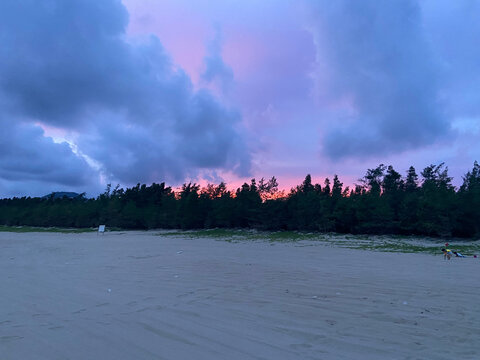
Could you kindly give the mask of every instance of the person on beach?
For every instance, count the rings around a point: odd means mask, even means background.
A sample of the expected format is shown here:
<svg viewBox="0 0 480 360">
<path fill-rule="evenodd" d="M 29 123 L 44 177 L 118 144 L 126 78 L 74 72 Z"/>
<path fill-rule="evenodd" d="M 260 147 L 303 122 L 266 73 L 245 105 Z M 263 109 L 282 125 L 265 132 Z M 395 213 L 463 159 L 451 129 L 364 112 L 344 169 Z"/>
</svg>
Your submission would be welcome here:
<svg viewBox="0 0 480 360">
<path fill-rule="evenodd" d="M 446 259 L 450 260 L 452 256 L 452 251 L 449 249 L 447 249 L 443 248 L 442 251 L 444 255 L 444 259 Z"/>
<path fill-rule="evenodd" d="M 453 250 L 453 255 L 454 253 L 456 257 L 463 257 L 461 258 L 467 257 L 458 252 L 454 251 Z"/>
</svg>

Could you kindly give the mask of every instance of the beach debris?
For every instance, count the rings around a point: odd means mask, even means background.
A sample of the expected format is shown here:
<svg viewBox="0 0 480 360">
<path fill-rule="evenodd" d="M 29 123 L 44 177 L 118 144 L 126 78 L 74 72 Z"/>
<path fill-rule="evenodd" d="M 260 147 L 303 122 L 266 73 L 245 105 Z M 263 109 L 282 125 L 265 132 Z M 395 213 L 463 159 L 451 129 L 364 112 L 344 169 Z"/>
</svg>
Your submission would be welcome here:
<svg viewBox="0 0 480 360">
<path fill-rule="evenodd" d="M 177 254 L 182 254 L 183 252 L 183 250 L 179 250 L 178 252 L 177 250 Z"/>
</svg>

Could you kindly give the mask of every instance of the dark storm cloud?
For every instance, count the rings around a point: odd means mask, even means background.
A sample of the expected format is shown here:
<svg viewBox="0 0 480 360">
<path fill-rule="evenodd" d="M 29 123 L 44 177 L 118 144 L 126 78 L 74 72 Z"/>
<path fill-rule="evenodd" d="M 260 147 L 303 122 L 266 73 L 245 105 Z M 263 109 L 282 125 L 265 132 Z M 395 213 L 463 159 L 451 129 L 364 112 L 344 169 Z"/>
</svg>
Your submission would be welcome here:
<svg viewBox="0 0 480 360">
<path fill-rule="evenodd" d="M 151 123 L 149 127 L 134 124 L 124 115 L 117 113 L 97 113 L 94 128 L 80 138 L 79 145 L 82 149 L 88 149 L 88 155 L 96 159 L 102 159 L 105 174 L 109 177 L 117 178 L 128 183 L 134 183 L 142 179 L 146 182 L 152 182 L 161 179 L 178 182 L 187 177 L 195 177 L 199 170 L 215 168 L 221 163 L 223 167 L 243 176 L 249 173 L 250 156 L 241 139 L 237 134 L 229 121 L 240 118 L 238 114 L 227 110 L 218 104 L 209 92 L 201 91 L 195 94 L 174 123 L 162 122 Z"/>
<path fill-rule="evenodd" d="M 236 128 L 239 120 L 238 114 L 224 107 L 209 94 L 195 91 L 189 77 L 182 70 L 175 67 L 158 39 L 154 36 L 141 39 L 127 39 L 125 33 L 129 15 L 119 0 L 90 0 L 76 1 L 54 0 L 41 1 L 27 0 L 8 0 L 0 2 L 0 44 L 4 50 L 0 60 L 0 85 L 11 114 L 59 128 L 75 130 L 78 134 L 77 144 L 81 152 L 100 163 L 104 173 L 115 181 L 128 182 L 159 181 L 165 179 L 180 180 L 206 168 L 222 168 L 244 175 L 248 173 L 250 165 L 250 155 Z M 49 156 L 41 156 L 37 161 L 40 166 Z M 67 160 L 75 154 L 63 154 Z"/>
<path fill-rule="evenodd" d="M 312 30 L 318 45 L 319 66 L 316 75 L 319 79 L 319 89 L 326 103 L 343 101 L 349 103 L 354 113 L 340 123 L 330 125 L 324 136 L 324 152 L 332 158 L 349 157 L 360 157 L 397 152 L 430 144 L 446 136 L 451 129 L 439 100 L 438 65 L 431 52 L 422 27 L 422 14 L 416 1 L 410 0 L 379 1 L 373 0 L 360 1 L 341 0 L 337 1 L 321 1 L 315 6 Z"/>
<path fill-rule="evenodd" d="M 40 183 L 50 183 L 58 185 L 65 185 L 83 187 L 93 183 L 95 179 L 95 174 L 89 167 L 84 159 L 74 154 L 67 143 L 56 143 L 50 138 L 44 136 L 44 132 L 40 127 L 29 124 L 14 124 L 8 121 L 2 121 L 2 130 L 0 134 L 0 178 L 14 182 L 33 181 Z"/>
<path fill-rule="evenodd" d="M 72 122 L 76 120 L 75 116 L 87 106 L 97 103 L 119 106 L 126 95 L 123 82 L 128 81 L 130 70 L 125 59 L 129 55 L 128 50 L 118 35 L 122 33 L 127 23 L 127 13 L 116 1 L 59 1 L 7 0 L 0 2 L 0 19 L 1 45 L 4 50 L 0 63 L 1 85 L 5 92 L 17 102 L 17 111 L 56 125 L 64 125 L 67 121 Z M 125 77 L 120 73 L 126 71 Z"/>
</svg>

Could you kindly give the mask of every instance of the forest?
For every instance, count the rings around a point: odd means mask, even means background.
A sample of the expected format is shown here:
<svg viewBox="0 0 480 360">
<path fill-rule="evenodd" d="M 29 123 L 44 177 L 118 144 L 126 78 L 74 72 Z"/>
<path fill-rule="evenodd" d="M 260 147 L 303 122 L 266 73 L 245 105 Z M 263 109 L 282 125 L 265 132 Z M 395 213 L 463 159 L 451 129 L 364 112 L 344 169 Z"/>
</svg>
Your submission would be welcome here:
<svg viewBox="0 0 480 360">
<path fill-rule="evenodd" d="M 52 196 L 42 198 L 30 197 L 0 199 L 0 224 L 9 226 L 70 227 L 78 228 L 95 227 L 100 224 L 123 229 L 161 229 L 247 228 L 263 230 L 289 230 L 362 234 L 390 234 L 472 238 L 480 236 L 480 166 L 476 161 L 472 169 L 463 176 L 463 184 L 457 188 L 453 185 L 446 166 L 442 164 L 428 166 L 418 175 L 414 167 L 410 167 L 404 177 L 391 166 L 380 165 L 373 169 L 369 169 L 353 188 L 344 187 L 336 174 L 332 179 L 326 178 L 323 184 L 313 184 L 311 176 L 307 175 L 302 183 L 287 192 L 279 190 L 276 178 L 252 180 L 235 190 L 228 190 L 225 183 L 212 184 L 202 187 L 194 183 L 189 183 L 176 190 L 164 183 L 147 185 L 139 185 L 125 189 L 108 185 L 104 193 L 95 198 L 86 198 L 84 194 L 74 198 Z"/>
</svg>

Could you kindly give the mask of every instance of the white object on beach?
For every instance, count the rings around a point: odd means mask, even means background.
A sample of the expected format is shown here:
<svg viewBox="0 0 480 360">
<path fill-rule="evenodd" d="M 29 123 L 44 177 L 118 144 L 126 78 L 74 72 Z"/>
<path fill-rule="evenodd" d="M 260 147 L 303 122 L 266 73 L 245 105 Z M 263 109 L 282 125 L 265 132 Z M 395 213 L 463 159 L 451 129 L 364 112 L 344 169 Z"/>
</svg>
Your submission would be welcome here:
<svg viewBox="0 0 480 360">
<path fill-rule="evenodd" d="M 99 225 L 98 229 L 98 233 L 96 234 L 100 233 L 104 234 L 105 232 L 105 227 L 107 226 L 103 225 Z"/>
</svg>

